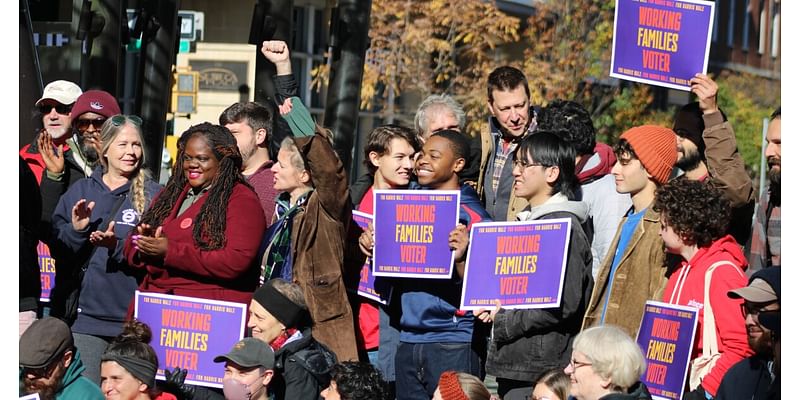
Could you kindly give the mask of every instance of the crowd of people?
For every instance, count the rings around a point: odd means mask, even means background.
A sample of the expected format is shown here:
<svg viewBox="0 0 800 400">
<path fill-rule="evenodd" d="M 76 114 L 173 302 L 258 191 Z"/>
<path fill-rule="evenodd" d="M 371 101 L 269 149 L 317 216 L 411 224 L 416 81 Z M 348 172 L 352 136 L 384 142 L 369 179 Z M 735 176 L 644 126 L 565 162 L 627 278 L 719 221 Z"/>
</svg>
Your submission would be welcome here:
<svg viewBox="0 0 800 400">
<path fill-rule="evenodd" d="M 717 83 L 700 73 L 690 81 L 697 100 L 679 109 L 672 128 L 645 124 L 622 132 L 617 143 L 598 143 L 590 113 L 577 102 L 556 99 L 545 106 L 532 105 L 526 76 L 519 69 L 504 65 L 491 72 L 487 81 L 488 125 L 478 137 L 467 136 L 465 111 L 450 95 L 434 94 L 421 101 L 412 128 L 390 123 L 371 130 L 362 153 L 367 172 L 350 185 L 327 128 L 317 124 L 298 97 L 286 42 L 266 41 L 260 53 L 277 68 L 275 104 L 236 103 L 223 110 L 218 122 L 193 125 L 180 135 L 171 176 L 163 187 L 147 174 L 141 118 L 122 114 L 112 94 L 62 81 L 49 82 L 35 108 L 43 124 L 32 143 L 20 149 L 20 226 L 19 395 L 38 394 L 40 399 L 251 399 L 546 400 L 651 399 L 642 378 L 647 362 L 636 340 L 647 300 L 697 308 L 698 322 L 683 399 L 780 399 L 780 107 L 771 116 L 764 150 L 768 163 L 769 188 L 759 197 L 738 150 L 733 128 L 717 102 Z M 571 220 L 566 248 L 562 296 L 557 308 L 511 309 L 498 301 L 491 307 L 468 311 L 459 308 L 473 223 L 537 220 Z M 448 233 L 454 271 L 450 279 L 375 277 L 375 287 L 385 302 L 356 295 L 362 269 L 375 252 L 374 225 L 362 228 L 353 221 L 353 210 L 373 215 L 375 190 L 458 190 L 458 224 Z M 213 359 L 224 374 L 221 390 L 187 383 L 187 369 L 163 363 L 150 345 L 151 327 L 133 317 L 135 291 L 240 303 L 246 307 L 246 336 Z M 53 256 L 56 280 L 48 302 L 41 302 L 39 251 Z M 486 376 L 495 377 L 497 394 L 486 389 Z M 160 368 L 166 379 L 155 379 Z"/>
</svg>

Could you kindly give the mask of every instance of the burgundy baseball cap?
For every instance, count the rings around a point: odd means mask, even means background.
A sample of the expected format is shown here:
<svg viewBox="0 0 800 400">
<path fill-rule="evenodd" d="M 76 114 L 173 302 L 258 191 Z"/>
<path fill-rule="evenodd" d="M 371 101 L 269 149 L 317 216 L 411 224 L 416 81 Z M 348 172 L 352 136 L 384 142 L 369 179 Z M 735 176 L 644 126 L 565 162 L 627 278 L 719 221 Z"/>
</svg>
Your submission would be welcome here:
<svg viewBox="0 0 800 400">
<path fill-rule="evenodd" d="M 107 119 L 122 112 L 116 100 L 112 95 L 105 91 L 99 90 L 89 90 L 80 95 L 76 101 L 71 112 L 72 124 L 74 125 L 80 115 L 88 112 L 92 112 L 101 115 Z"/>
</svg>

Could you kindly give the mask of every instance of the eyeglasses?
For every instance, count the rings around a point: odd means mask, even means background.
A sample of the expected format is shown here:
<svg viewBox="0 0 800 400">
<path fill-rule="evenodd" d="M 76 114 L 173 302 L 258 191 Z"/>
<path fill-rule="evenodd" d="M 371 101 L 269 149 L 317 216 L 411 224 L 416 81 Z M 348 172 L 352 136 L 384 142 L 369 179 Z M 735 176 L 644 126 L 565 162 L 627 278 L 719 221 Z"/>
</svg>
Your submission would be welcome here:
<svg viewBox="0 0 800 400">
<path fill-rule="evenodd" d="M 589 362 L 580 362 L 576 360 L 573 358 L 572 360 L 571 358 L 569 365 L 573 371 L 577 369 L 578 368 L 585 366 L 590 366 L 593 364 Z"/>
<path fill-rule="evenodd" d="M 97 118 L 95 119 L 80 119 L 76 120 L 75 125 L 77 130 L 83 133 L 84 131 L 88 130 L 89 126 L 93 126 L 94 130 L 100 130 L 102 126 L 105 122 L 107 118 Z"/>
<path fill-rule="evenodd" d="M 58 104 L 42 104 L 37 107 L 38 111 L 42 114 L 45 115 L 50 113 L 52 109 L 55 109 L 58 114 L 66 115 L 69 114 L 72 108 L 72 105 L 65 105 L 60 103 Z"/>
<path fill-rule="evenodd" d="M 513 161 L 514 167 L 519 168 L 524 170 L 528 167 L 539 166 L 544 166 L 546 165 L 540 163 L 534 162 L 528 162 L 527 160 L 521 159 L 516 159 Z"/>
<path fill-rule="evenodd" d="M 113 125 L 118 127 L 122 125 L 127 121 L 129 121 L 138 126 L 141 126 L 143 122 L 141 118 L 135 115 L 127 115 L 119 114 L 111 117 L 111 122 Z"/>
<path fill-rule="evenodd" d="M 752 303 L 745 301 L 740 306 L 743 317 L 746 319 L 748 315 L 752 315 L 755 317 L 762 313 L 772 311 L 778 311 L 776 310 L 768 310 L 765 308 L 775 302 L 771 302 L 766 304 L 760 303 Z"/>
</svg>

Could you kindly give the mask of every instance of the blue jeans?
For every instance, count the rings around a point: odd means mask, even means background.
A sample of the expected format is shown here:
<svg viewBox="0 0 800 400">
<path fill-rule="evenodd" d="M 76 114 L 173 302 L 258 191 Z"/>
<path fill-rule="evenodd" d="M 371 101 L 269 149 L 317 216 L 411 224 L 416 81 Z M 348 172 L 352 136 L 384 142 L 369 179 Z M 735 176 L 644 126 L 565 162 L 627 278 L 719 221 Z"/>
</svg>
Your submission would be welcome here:
<svg viewBox="0 0 800 400">
<path fill-rule="evenodd" d="M 442 373 L 449 370 L 464 372 L 477 376 L 480 372 L 480 364 L 478 355 L 472 348 L 471 343 L 407 343 L 401 342 L 397 350 L 395 361 L 397 400 L 427 400 L 431 399 L 438 385 L 439 378 Z"/>
</svg>

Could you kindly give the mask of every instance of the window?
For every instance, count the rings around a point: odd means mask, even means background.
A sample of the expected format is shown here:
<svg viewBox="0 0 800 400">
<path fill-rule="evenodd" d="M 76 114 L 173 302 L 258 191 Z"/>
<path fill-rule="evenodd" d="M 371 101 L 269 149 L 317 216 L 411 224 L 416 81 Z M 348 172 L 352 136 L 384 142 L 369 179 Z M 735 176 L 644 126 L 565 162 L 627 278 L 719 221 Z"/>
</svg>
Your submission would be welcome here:
<svg viewBox="0 0 800 400">
<path fill-rule="evenodd" d="M 729 13 L 728 17 L 729 17 L 728 21 L 727 32 L 727 43 L 728 47 L 734 47 L 734 38 L 735 18 L 736 6 L 737 0 L 731 0 L 729 4 L 730 6 Z"/>
<path fill-rule="evenodd" d="M 767 14 L 766 6 L 765 8 L 763 1 L 760 13 L 759 28 L 759 44 L 758 53 L 763 54 L 766 49 L 766 41 L 768 33 Z"/>
<path fill-rule="evenodd" d="M 712 35 L 712 41 L 716 43 L 718 39 L 718 33 L 719 27 L 718 29 L 720 18 L 720 9 L 718 4 L 715 8 L 715 12 L 713 24 Z"/>
<path fill-rule="evenodd" d="M 774 9 L 772 25 L 771 52 L 771 56 L 774 58 L 778 57 L 780 49 L 780 3 L 776 1 L 772 3 Z"/>
<path fill-rule="evenodd" d="M 741 47 L 743 51 L 747 51 L 749 48 L 749 36 L 751 15 L 751 11 L 750 0 L 742 0 L 744 4 L 743 10 L 744 12 L 744 26 L 743 30 L 742 43 Z"/>
<path fill-rule="evenodd" d="M 323 10 L 312 6 L 293 7 L 292 40 L 292 60 L 293 72 L 298 82 L 299 90 L 299 96 L 310 109 L 311 113 L 318 117 L 322 115 L 323 100 L 321 94 L 310 88 L 311 76 L 312 69 L 321 63 L 325 62 L 324 56 L 327 34 L 323 20 Z"/>
</svg>

